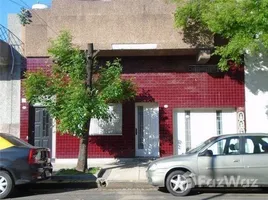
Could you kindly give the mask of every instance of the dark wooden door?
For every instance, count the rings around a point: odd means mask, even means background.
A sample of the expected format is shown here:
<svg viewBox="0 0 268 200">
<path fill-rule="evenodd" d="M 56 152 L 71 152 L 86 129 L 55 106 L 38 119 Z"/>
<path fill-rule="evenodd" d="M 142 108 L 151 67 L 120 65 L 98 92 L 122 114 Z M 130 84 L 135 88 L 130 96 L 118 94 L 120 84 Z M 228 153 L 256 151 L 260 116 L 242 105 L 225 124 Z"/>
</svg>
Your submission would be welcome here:
<svg viewBox="0 0 268 200">
<path fill-rule="evenodd" d="M 34 146 L 52 148 L 52 120 L 46 108 L 42 107 L 34 107 L 33 109 L 33 113 L 34 119 L 32 120 L 33 124 L 32 123 L 33 131 L 33 142 Z"/>
</svg>

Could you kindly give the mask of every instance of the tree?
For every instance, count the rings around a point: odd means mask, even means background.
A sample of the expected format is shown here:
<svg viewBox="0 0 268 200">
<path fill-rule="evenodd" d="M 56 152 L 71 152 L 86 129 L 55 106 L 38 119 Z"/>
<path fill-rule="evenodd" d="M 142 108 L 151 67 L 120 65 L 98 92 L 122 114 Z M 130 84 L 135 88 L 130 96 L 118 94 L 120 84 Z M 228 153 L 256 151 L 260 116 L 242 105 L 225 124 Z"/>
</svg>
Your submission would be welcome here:
<svg viewBox="0 0 268 200">
<path fill-rule="evenodd" d="M 175 23 L 177 27 L 180 27 L 186 30 L 190 27 L 196 26 L 197 27 L 201 27 L 201 29 L 211 33 L 211 35 L 218 35 L 227 40 L 227 44 L 220 46 L 216 46 L 214 54 L 220 56 L 219 67 L 223 70 L 228 70 L 228 61 L 233 61 L 237 66 L 243 63 L 242 55 L 247 51 L 253 54 L 259 51 L 262 45 L 266 50 L 268 46 L 268 25 L 267 27 L 268 17 L 267 9 L 268 7 L 268 0 L 175 0 L 178 4 L 175 14 Z"/>
<path fill-rule="evenodd" d="M 107 120 L 113 117 L 109 112 L 109 103 L 114 103 L 126 101 L 136 96 L 136 92 L 135 84 L 130 80 L 121 78 L 122 67 L 118 58 L 111 62 L 106 62 L 106 66 L 99 66 L 94 61 L 93 72 L 92 87 L 88 87 L 86 82 L 87 76 L 86 65 L 87 63 L 86 54 L 72 44 L 72 36 L 67 32 L 62 32 L 57 39 L 53 40 L 48 52 L 54 62 L 49 72 L 42 69 L 36 72 L 26 72 L 26 78 L 23 83 L 25 88 L 25 96 L 29 103 L 33 104 L 38 102 L 47 107 L 48 111 L 57 121 L 57 130 L 64 134 L 70 134 L 80 138 L 78 161 L 76 169 L 80 171 L 87 171 L 87 160 L 88 138 L 91 118 L 103 119 Z"/>
<path fill-rule="evenodd" d="M 22 7 L 20 13 L 18 13 L 18 16 L 20 20 L 21 25 L 25 26 L 26 25 L 31 23 L 32 22 L 31 17 L 32 19 L 32 16 L 29 10 L 26 9 Z"/>
</svg>

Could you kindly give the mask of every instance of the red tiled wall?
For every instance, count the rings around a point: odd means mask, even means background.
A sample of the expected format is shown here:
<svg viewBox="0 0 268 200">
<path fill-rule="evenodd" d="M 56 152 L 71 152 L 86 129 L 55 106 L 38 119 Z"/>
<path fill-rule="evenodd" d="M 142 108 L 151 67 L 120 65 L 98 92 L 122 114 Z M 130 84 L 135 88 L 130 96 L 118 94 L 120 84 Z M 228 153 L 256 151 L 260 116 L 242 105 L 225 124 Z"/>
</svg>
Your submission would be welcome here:
<svg viewBox="0 0 268 200">
<path fill-rule="evenodd" d="M 243 72 L 233 73 L 228 73 L 224 75 L 220 74 L 201 72 L 196 72 L 196 68 L 190 68 L 193 72 L 189 72 L 189 65 L 195 64 L 195 57 L 132 57 L 132 58 L 122 58 L 123 70 L 123 76 L 127 78 L 133 78 L 138 85 L 139 91 L 136 101 L 153 101 L 159 103 L 160 111 L 160 150 L 161 156 L 171 155 L 173 152 L 173 129 L 172 115 L 174 108 L 206 108 L 211 107 L 228 108 L 244 107 L 244 77 Z M 135 106 L 134 102 L 128 102 L 123 105 L 123 136 L 91 136 L 89 144 L 89 157 L 93 158 L 116 157 L 135 157 Z M 71 136 L 65 135 L 61 137 L 58 133 L 56 145 L 57 146 L 56 153 L 56 158 L 76 158 L 78 154 L 78 140 Z M 45 62 L 45 59 L 28 59 L 28 69 L 33 69 L 37 66 Z M 169 108 L 162 108 L 166 103 Z M 22 116 L 22 120 L 25 120 L 26 114 Z M 212 71 L 209 67 L 207 70 Z"/>
<path fill-rule="evenodd" d="M 21 103 L 21 107 L 20 109 L 21 113 L 20 124 L 20 136 L 23 140 L 28 141 L 29 127 L 29 104 L 27 103 Z M 24 70 L 31 71 L 35 71 L 41 68 L 45 69 L 45 70 L 49 69 L 49 64 L 52 62 L 49 62 L 48 58 L 27 58 L 26 67 L 26 69 Z M 23 87 L 21 89 L 21 98 L 25 98 Z M 22 80 L 23 82 L 23 78 L 22 76 Z M 23 76 L 23 71 L 22 74 Z"/>
</svg>

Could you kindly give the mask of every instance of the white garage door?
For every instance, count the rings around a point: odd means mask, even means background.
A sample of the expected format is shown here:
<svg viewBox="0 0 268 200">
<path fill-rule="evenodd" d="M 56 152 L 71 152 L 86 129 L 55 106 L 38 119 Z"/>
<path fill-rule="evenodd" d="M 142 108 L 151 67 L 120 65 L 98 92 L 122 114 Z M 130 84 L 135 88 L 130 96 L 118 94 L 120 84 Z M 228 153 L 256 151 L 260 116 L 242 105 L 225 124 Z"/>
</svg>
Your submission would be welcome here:
<svg viewBox="0 0 268 200">
<path fill-rule="evenodd" d="M 213 136 L 224 134 L 237 133 L 237 128 L 236 111 L 225 111 L 221 110 L 213 111 L 200 111 L 202 110 L 194 111 L 187 111 L 179 111 L 174 113 L 175 133 L 174 131 L 175 145 L 175 153 L 178 154 L 185 153 L 187 150 L 195 147 L 203 141 Z"/>
</svg>

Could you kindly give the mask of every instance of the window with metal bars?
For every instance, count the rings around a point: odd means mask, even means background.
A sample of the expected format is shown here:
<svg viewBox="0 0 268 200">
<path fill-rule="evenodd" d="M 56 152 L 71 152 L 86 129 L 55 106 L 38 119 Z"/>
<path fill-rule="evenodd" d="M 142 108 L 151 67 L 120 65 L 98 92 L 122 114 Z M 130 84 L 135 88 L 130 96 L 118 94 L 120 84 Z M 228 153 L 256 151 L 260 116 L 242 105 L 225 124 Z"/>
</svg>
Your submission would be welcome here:
<svg viewBox="0 0 268 200">
<path fill-rule="evenodd" d="M 122 135 L 122 104 L 110 104 L 109 107 L 110 118 L 105 120 L 106 119 L 100 119 L 92 118 L 90 124 L 90 129 L 89 134 L 92 135 Z"/>
<path fill-rule="evenodd" d="M 190 115 L 190 111 L 185 111 L 185 142 L 186 152 L 191 149 L 191 122 Z"/>
<path fill-rule="evenodd" d="M 216 113 L 216 123 L 217 131 L 217 135 L 221 135 L 223 131 L 222 128 L 222 111 L 221 110 L 217 110 Z"/>
</svg>

